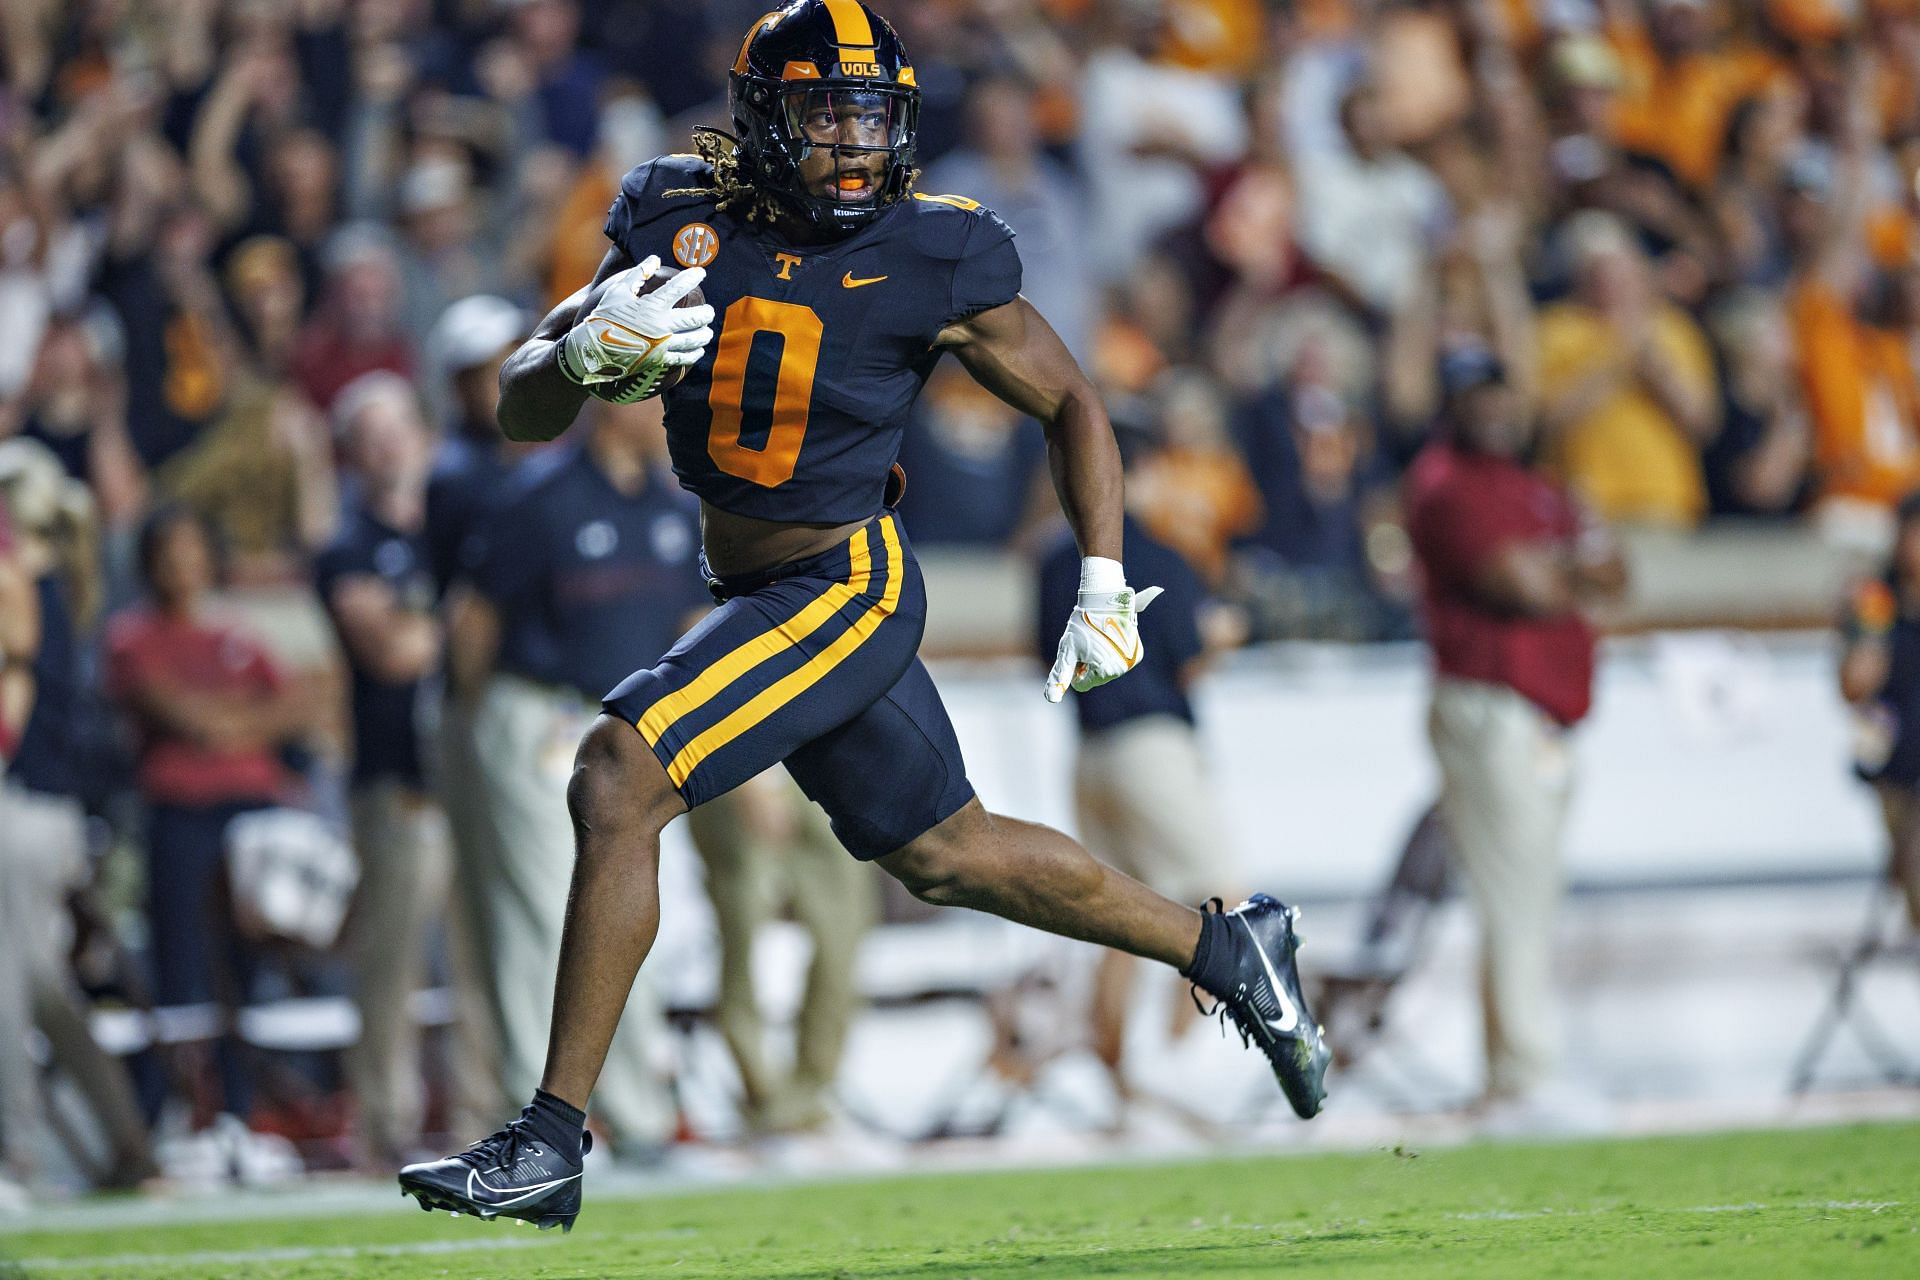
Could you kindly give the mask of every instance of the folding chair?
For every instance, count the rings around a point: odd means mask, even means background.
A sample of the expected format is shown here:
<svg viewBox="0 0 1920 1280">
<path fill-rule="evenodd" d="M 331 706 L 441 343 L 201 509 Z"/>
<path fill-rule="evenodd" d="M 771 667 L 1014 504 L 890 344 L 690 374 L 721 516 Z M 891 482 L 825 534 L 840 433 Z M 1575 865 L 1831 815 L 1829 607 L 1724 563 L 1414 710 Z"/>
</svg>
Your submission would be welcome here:
<svg viewBox="0 0 1920 1280">
<path fill-rule="evenodd" d="M 1895 960 L 1920 965 L 1920 939 L 1907 923 L 1904 895 L 1895 875 L 1894 859 L 1891 855 L 1885 872 L 1874 889 L 1864 923 L 1851 948 L 1830 955 L 1837 968 L 1832 993 L 1797 1055 L 1789 1083 L 1789 1095 L 1800 1096 L 1810 1089 L 1821 1061 L 1842 1030 L 1850 1027 L 1883 1083 L 1896 1086 L 1920 1085 L 1920 1070 L 1904 1056 L 1870 1011 L 1858 998 L 1860 977 L 1871 965 Z"/>
<path fill-rule="evenodd" d="M 1435 1095 L 1465 1094 L 1400 1038 L 1389 1033 L 1389 1007 L 1398 985 L 1426 956 L 1436 915 L 1451 894 L 1450 841 L 1437 802 L 1423 813 L 1407 836 L 1393 874 L 1369 906 L 1359 949 L 1342 962 L 1312 968 L 1307 977 L 1317 985 L 1312 1003 L 1326 1031 L 1345 1084 L 1358 1079 L 1390 1106 L 1406 1109 L 1431 1108 Z"/>
</svg>

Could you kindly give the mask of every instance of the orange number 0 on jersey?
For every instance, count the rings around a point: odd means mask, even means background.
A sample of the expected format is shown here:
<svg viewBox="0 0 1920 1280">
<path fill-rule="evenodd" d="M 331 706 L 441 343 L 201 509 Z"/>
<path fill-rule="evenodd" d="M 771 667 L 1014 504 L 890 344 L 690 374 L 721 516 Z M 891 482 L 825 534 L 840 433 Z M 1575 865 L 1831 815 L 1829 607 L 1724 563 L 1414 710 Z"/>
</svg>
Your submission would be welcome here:
<svg viewBox="0 0 1920 1280">
<path fill-rule="evenodd" d="M 709 456 L 721 471 L 771 489 L 792 478 L 807 428 L 811 396 L 822 337 L 822 321 L 808 306 L 753 297 L 740 297 L 724 313 L 711 376 Z M 764 447 L 753 448 L 740 443 L 747 367 L 754 339 L 761 332 L 780 334 L 783 340 L 772 407 L 770 430 Z"/>
</svg>

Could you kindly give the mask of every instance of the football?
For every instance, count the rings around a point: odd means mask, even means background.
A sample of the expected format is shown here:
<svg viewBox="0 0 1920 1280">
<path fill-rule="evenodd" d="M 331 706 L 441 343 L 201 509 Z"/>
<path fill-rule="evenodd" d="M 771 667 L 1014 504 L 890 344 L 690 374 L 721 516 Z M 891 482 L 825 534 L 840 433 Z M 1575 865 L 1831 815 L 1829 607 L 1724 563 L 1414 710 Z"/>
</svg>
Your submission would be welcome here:
<svg viewBox="0 0 1920 1280">
<path fill-rule="evenodd" d="M 624 403 L 622 396 L 632 387 L 633 379 L 629 378 L 598 384 L 588 389 L 596 397 L 614 403 Z M 576 313 L 577 317 L 585 317 L 596 308 L 605 292 L 620 277 L 616 275 L 589 287 Z M 658 289 L 679 273 L 679 269 L 663 265 L 639 287 L 638 296 L 644 296 Z M 659 390 L 663 393 L 678 383 L 685 375 L 685 367 L 670 368 L 660 381 Z M 676 304 L 676 309 L 705 304 L 702 292 L 697 286 Z"/>
</svg>

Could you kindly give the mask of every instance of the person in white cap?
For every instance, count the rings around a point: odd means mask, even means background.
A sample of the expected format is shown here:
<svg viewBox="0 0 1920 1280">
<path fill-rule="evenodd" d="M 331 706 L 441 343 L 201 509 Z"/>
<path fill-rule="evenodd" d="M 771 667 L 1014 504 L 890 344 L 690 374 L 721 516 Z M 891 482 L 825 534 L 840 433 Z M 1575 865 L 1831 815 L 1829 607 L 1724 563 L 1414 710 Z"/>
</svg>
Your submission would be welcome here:
<svg viewBox="0 0 1920 1280">
<path fill-rule="evenodd" d="M 439 590 L 444 594 L 456 575 L 462 540 L 519 453 L 525 452 L 504 440 L 495 419 L 501 363 L 531 330 L 531 316 L 502 296 L 479 294 L 460 299 L 445 310 L 433 326 L 427 344 L 427 364 L 431 379 L 425 390 L 427 401 L 444 430 L 428 482 L 426 534 L 431 565 Z"/>
<path fill-rule="evenodd" d="M 495 420 L 500 364 L 530 330 L 531 318 L 516 304 L 495 295 L 478 294 L 449 305 L 431 330 L 427 345 L 429 403 L 437 404 L 442 436 L 427 483 L 423 534 L 426 556 L 443 616 L 450 626 L 472 599 L 461 583 L 461 553 L 478 520 L 489 507 L 522 449 L 504 441 Z M 491 868 L 500 865 L 486 807 L 486 790 L 473 735 L 472 703 L 456 672 L 449 672 L 432 771 L 435 790 L 449 818 L 454 850 L 454 888 L 461 927 L 454 941 L 483 939 L 486 927 L 485 887 Z M 488 1106 L 498 1104 L 498 1054 L 477 1049 L 469 1055 L 480 1063 Z M 498 1043 L 495 1002 L 486 978 L 489 969 L 475 962 L 484 988 L 481 1013 Z"/>
</svg>

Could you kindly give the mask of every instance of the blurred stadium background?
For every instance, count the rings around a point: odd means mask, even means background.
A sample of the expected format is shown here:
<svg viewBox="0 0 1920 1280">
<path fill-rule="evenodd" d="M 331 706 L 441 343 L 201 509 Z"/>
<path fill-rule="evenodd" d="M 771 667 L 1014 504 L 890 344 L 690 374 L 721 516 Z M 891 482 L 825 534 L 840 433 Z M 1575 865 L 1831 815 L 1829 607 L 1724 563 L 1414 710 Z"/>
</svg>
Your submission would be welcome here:
<svg viewBox="0 0 1920 1280">
<path fill-rule="evenodd" d="M 939 916 L 837 862 L 808 864 L 809 822 L 777 787 L 732 817 L 746 869 L 671 837 L 663 931 L 621 1079 L 613 1158 L 642 1178 L 1211 1150 L 1225 1142 L 1341 1147 L 1472 1136 L 1486 1126 L 1474 919 L 1421 824 L 1440 783 L 1424 723 L 1431 683 L 1401 481 L 1441 416 L 1449 360 L 1497 357 L 1546 424 L 1537 464 L 1614 526 L 1632 578 L 1606 614 L 1593 717 L 1579 731 L 1555 963 L 1564 1046 L 1553 1105 L 1512 1117 L 1504 1132 L 1644 1132 L 1920 1113 L 1920 956 L 1891 880 L 1890 827 L 1858 768 L 1915 693 L 1840 685 L 1842 648 L 1903 647 L 1910 573 L 1888 570 L 1904 498 L 1920 481 L 1920 6 L 1905 0 L 904 0 L 889 7 L 924 86 L 920 189 L 979 198 L 1015 227 L 1030 295 L 1088 367 L 1125 432 L 1152 443 L 1131 485 L 1139 519 L 1187 558 L 1211 596 L 1197 714 L 1236 881 L 1307 902 L 1310 970 L 1345 1055 L 1324 1119 L 1291 1123 L 1257 1060 L 1212 1036 L 1167 1031 L 1184 984 L 1141 984 L 1120 1089 L 1092 1049 L 1093 955 L 986 919 Z M 0 1216 L 94 1186 L 205 1189 L 361 1172 L 492 1129 L 542 1049 L 490 961 L 543 941 L 540 899 L 564 892 L 566 819 L 555 785 L 601 669 L 650 663 L 653 641 L 542 633 L 561 546 L 462 554 L 516 466 L 488 421 L 493 370 L 536 317 L 592 274 L 619 174 L 724 118 L 725 76 L 754 0 L 6 0 L 0 34 L 0 556 L 40 623 L 3 628 L 0 978 Z M 932 581 L 928 652 L 983 796 L 996 808 L 1075 829 L 1073 719 L 1039 699 L 1035 562 L 1059 536 L 1037 431 L 945 364 L 932 377 L 906 445 L 906 518 Z M 743 1082 L 721 991 L 705 876 L 760 893 L 780 869 L 832 878 L 834 902 L 766 900 L 746 999 L 765 1014 L 769 1082 Z M 647 564 L 622 568 L 652 633 L 670 637 L 698 599 L 685 509 L 649 480 Z M 810 952 L 839 932 L 854 994 L 824 1009 L 826 1081 L 786 1068 Z M 603 465 L 658 472 L 657 407 L 588 409 Z M 561 859 L 536 887 L 506 885 L 488 850 L 561 844 Z M 235 816 L 271 806 L 274 825 L 244 840 Z M 880 921 L 853 952 L 868 895 Z"/>
</svg>

